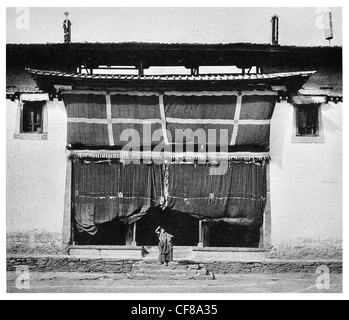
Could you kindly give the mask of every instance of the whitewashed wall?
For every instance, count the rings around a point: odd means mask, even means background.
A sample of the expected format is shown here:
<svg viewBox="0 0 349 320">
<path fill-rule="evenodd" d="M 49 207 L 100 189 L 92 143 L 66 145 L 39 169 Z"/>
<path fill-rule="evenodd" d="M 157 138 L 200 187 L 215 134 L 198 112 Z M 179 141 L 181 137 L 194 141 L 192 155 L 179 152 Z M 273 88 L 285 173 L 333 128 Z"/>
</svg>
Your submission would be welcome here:
<svg viewBox="0 0 349 320">
<path fill-rule="evenodd" d="M 325 137 L 325 144 L 292 143 L 293 113 L 293 106 L 284 102 L 276 105 L 271 128 L 271 190 L 272 242 L 274 249 L 271 256 L 280 257 L 339 257 L 341 253 L 342 221 L 342 103 L 337 104 L 331 103 L 322 106 L 322 113 Z M 48 102 L 48 140 L 34 141 L 14 138 L 18 102 L 7 101 L 7 230 L 8 248 L 10 252 L 56 252 L 60 251 L 63 224 L 66 165 L 66 114 L 63 102 Z"/>
<path fill-rule="evenodd" d="M 18 101 L 14 102 L 6 100 L 7 112 L 7 203 L 7 236 L 9 250 L 17 252 L 32 250 L 39 246 L 41 251 L 48 252 L 58 251 L 63 227 L 64 200 L 66 165 L 66 155 L 65 151 L 66 141 L 66 112 L 63 102 L 48 102 L 48 139 L 39 141 L 16 139 L 14 137 L 17 114 Z M 27 241 L 30 248 L 24 246 Z"/>
<path fill-rule="evenodd" d="M 272 244 L 286 255 L 291 248 L 312 250 L 313 255 L 340 256 L 342 233 L 342 103 L 329 103 L 321 106 L 325 139 L 325 143 L 292 143 L 293 114 L 294 110 L 293 105 L 283 102 L 277 105 L 272 119 L 271 132 L 271 194 Z M 310 252 L 302 254 L 309 256 Z"/>
</svg>

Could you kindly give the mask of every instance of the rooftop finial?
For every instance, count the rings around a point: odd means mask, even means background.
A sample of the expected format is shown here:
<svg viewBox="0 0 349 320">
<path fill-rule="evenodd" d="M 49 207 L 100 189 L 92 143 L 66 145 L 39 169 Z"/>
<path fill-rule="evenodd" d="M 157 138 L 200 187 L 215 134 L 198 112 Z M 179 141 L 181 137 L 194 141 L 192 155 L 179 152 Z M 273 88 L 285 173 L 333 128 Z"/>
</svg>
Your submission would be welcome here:
<svg viewBox="0 0 349 320">
<path fill-rule="evenodd" d="M 324 26 L 325 33 L 325 37 L 329 42 L 330 47 L 331 45 L 331 41 L 334 37 L 333 26 L 332 13 L 330 12 L 326 12 L 324 15 L 324 22 L 325 28 Z"/>
<path fill-rule="evenodd" d="M 66 18 L 63 25 L 64 33 L 64 42 L 66 43 L 70 43 L 71 41 L 71 25 L 72 25 L 69 19 L 68 20 L 69 14 L 69 12 L 65 12 L 64 15 L 65 13 Z"/>
<path fill-rule="evenodd" d="M 275 14 L 272 18 L 271 22 L 272 24 L 272 44 L 274 45 L 278 45 L 279 43 L 279 16 Z"/>
</svg>

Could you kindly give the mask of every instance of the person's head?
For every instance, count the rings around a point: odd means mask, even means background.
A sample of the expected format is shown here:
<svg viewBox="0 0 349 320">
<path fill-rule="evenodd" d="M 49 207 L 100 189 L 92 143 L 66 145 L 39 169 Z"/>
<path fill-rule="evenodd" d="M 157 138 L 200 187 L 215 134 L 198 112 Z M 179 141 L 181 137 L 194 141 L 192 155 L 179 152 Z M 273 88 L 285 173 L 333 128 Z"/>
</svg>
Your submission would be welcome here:
<svg viewBox="0 0 349 320">
<path fill-rule="evenodd" d="M 161 228 L 160 231 L 161 234 L 164 234 L 165 233 L 165 229 Z"/>
</svg>

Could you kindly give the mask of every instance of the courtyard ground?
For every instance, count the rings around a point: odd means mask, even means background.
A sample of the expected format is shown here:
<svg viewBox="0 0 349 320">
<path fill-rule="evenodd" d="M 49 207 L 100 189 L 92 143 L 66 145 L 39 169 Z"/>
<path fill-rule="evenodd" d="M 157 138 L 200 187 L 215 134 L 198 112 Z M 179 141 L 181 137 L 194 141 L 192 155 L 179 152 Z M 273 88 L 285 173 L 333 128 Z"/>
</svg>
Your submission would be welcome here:
<svg viewBox="0 0 349 320">
<path fill-rule="evenodd" d="M 30 273 L 30 278 L 29 289 L 18 289 L 16 285 L 16 281 L 18 277 L 14 271 L 7 274 L 7 292 L 10 293 L 342 293 L 342 275 L 336 274 L 331 274 L 331 284 L 329 290 L 318 290 L 316 284 L 317 278 L 317 274 L 249 274 L 223 275 L 216 275 L 216 280 L 169 280 L 165 281 L 151 280 L 132 280 L 126 279 L 124 275 L 110 274 L 68 273 L 40 273 L 34 272 Z"/>
</svg>

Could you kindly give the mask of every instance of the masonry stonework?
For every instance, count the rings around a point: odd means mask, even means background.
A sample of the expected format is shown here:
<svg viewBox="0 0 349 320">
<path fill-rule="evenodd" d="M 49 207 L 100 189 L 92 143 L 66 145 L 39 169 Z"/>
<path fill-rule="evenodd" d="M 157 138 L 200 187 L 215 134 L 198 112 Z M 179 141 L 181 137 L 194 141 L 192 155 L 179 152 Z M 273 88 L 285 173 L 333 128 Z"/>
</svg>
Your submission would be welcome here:
<svg viewBox="0 0 349 320">
<path fill-rule="evenodd" d="M 49 256 L 43 257 L 23 256 L 21 257 L 15 255 L 7 257 L 7 272 L 15 272 L 17 267 L 27 266 L 31 272 L 61 272 L 102 273 L 127 274 L 138 270 L 138 265 L 141 260 L 124 260 L 101 258 L 81 258 L 66 256 Z M 308 273 L 315 274 L 318 267 L 323 266 L 327 266 L 331 273 L 339 274 L 342 273 L 342 261 L 313 261 L 309 260 L 305 261 L 293 260 L 266 260 L 261 262 L 243 262 L 221 261 L 207 263 L 198 261 L 183 261 L 179 262 L 178 270 L 182 270 L 186 269 L 191 270 L 207 270 L 208 273 L 219 274 L 248 274 L 252 273 L 256 274 L 291 273 Z"/>
<path fill-rule="evenodd" d="M 41 254 L 58 255 L 62 253 L 62 237 L 61 233 L 55 232 L 40 231 L 34 230 L 36 231 L 11 232 L 7 233 L 7 254 Z"/>
</svg>

